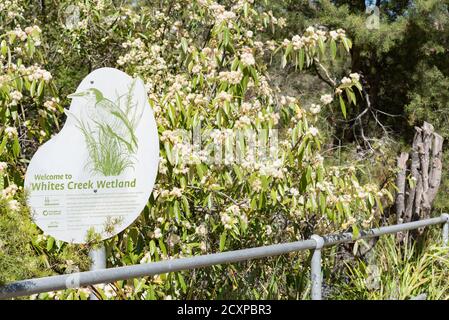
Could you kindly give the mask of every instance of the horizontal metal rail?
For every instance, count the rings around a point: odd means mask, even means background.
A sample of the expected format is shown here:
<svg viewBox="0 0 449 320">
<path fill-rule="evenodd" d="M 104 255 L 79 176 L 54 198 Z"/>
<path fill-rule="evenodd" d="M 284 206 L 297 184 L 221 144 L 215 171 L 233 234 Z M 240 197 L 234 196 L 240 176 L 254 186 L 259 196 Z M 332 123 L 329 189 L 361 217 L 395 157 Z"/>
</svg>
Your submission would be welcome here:
<svg viewBox="0 0 449 320">
<path fill-rule="evenodd" d="M 337 234 L 320 237 L 315 235 L 309 240 L 300 241 L 225 252 L 149 263 L 69 274 L 31 279 L 10 283 L 0 288 L 0 299 L 5 299 L 45 292 L 61 290 L 103 283 L 110 283 L 116 281 L 155 275 L 216 265 L 243 261 L 279 255 L 306 250 L 315 250 L 311 268 L 312 284 L 312 299 L 321 299 L 321 248 L 355 241 L 361 239 L 371 238 L 419 228 L 432 225 L 443 224 L 443 244 L 448 246 L 449 214 L 444 214 L 439 217 L 395 225 L 388 226 L 362 231 L 355 237 L 350 233 Z"/>
</svg>

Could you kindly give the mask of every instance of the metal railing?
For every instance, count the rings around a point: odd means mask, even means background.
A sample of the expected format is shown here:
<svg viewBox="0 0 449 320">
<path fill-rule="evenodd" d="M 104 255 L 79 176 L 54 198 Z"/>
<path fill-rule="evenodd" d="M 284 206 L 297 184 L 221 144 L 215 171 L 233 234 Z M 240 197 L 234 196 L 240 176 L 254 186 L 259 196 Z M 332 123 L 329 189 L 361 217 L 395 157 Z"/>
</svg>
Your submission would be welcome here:
<svg viewBox="0 0 449 320">
<path fill-rule="evenodd" d="M 38 293 L 81 287 L 103 283 L 110 283 L 116 281 L 186 270 L 228 263 L 238 262 L 306 250 L 314 250 L 311 262 L 311 299 L 316 300 L 322 300 L 322 289 L 321 252 L 322 248 L 369 238 L 411 230 L 431 225 L 444 224 L 442 235 L 444 246 L 448 246 L 449 238 L 449 214 L 443 214 L 438 217 L 412 222 L 381 227 L 360 232 L 356 238 L 350 233 L 346 233 L 323 236 L 314 235 L 308 240 L 279 244 L 199 256 L 128 266 L 105 269 L 25 280 L 8 284 L 0 288 L 0 299 L 4 299 L 30 295 Z"/>
</svg>

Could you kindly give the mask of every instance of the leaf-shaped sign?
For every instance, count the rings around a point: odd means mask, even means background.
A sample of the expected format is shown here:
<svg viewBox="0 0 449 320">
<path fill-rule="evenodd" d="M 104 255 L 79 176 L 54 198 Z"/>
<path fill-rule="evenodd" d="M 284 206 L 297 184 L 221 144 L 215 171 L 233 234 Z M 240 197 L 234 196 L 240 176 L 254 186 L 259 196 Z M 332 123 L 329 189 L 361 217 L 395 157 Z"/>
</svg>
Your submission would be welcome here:
<svg viewBox="0 0 449 320">
<path fill-rule="evenodd" d="M 59 240 L 76 243 L 85 243 L 88 235 L 93 231 L 103 239 L 111 237 L 128 227 L 138 216 L 144 208 L 152 191 L 157 172 L 159 156 L 159 142 L 156 124 L 151 108 L 148 102 L 143 81 L 138 78 L 132 78 L 119 70 L 110 68 L 101 68 L 90 73 L 80 84 L 75 93 L 68 96 L 73 100 L 67 113 L 68 117 L 66 123 L 59 133 L 40 147 L 31 160 L 25 178 L 25 186 L 29 194 L 28 202 L 35 222 L 44 232 Z"/>
</svg>

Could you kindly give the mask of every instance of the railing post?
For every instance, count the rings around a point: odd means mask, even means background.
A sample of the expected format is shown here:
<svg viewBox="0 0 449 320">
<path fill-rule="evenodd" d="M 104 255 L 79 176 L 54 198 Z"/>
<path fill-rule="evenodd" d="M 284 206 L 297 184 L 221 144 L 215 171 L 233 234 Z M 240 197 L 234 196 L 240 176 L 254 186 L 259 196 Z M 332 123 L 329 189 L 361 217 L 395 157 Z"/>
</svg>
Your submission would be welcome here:
<svg viewBox="0 0 449 320">
<path fill-rule="evenodd" d="M 448 246 L 449 244 L 449 214 L 445 213 L 440 216 L 444 217 L 446 220 L 446 221 L 443 226 L 442 236 L 443 242 L 443 246 Z"/>
<path fill-rule="evenodd" d="M 321 250 L 324 244 L 324 240 L 321 236 L 317 235 L 311 235 L 311 239 L 316 241 L 316 246 L 312 257 L 311 264 L 311 300 L 322 300 L 322 285 L 321 254 Z"/>
</svg>

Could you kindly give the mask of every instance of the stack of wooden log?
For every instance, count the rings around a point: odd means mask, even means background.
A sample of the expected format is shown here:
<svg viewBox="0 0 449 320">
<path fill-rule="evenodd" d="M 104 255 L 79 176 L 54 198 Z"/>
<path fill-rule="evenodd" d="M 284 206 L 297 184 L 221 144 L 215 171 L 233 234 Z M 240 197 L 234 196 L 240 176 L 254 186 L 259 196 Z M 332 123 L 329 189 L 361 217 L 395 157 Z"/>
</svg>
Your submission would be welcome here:
<svg viewBox="0 0 449 320">
<path fill-rule="evenodd" d="M 404 152 L 397 158 L 398 172 L 396 184 L 398 189 L 395 206 L 396 206 L 397 222 L 402 223 L 428 218 L 430 216 L 431 208 L 441 182 L 442 168 L 442 153 L 443 139 L 438 133 L 434 132 L 434 127 L 425 121 L 422 127 L 415 127 L 416 132 L 414 137 L 412 149 L 409 153 Z M 420 235 L 424 230 L 419 230 Z"/>
</svg>

